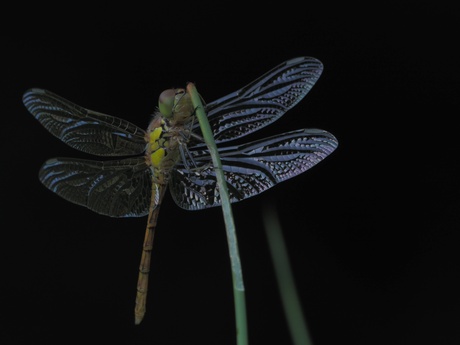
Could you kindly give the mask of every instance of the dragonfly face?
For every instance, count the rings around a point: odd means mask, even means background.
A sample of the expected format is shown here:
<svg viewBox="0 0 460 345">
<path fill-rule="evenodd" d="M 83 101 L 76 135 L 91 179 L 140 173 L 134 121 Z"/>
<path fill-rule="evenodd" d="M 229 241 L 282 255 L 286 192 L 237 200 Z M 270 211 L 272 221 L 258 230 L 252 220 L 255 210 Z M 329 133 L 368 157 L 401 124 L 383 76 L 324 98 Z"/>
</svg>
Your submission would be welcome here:
<svg viewBox="0 0 460 345">
<path fill-rule="evenodd" d="M 125 120 L 83 108 L 51 92 L 40 89 L 31 89 L 24 94 L 23 101 L 26 107 L 45 128 L 65 143 L 83 152 L 101 156 L 126 156 L 115 160 L 91 160 L 68 158 L 53 158 L 44 163 L 39 172 L 40 181 L 48 188 L 68 201 L 85 206 L 98 213 L 114 217 L 135 217 L 149 215 L 142 254 L 135 311 L 136 323 L 140 322 L 145 312 L 148 275 L 154 230 L 161 201 L 168 186 L 175 203 L 186 210 L 197 210 L 221 205 L 220 196 L 208 149 L 200 139 L 201 133 L 198 123 L 194 119 L 194 111 L 189 95 L 182 89 L 167 90 L 160 98 L 160 109 L 151 122 L 146 131 Z M 330 133 L 317 129 L 302 129 L 239 145 L 226 145 L 227 142 L 244 137 L 274 122 L 300 101 L 309 92 L 320 76 L 323 68 L 321 62 L 312 57 L 299 57 L 282 63 L 239 90 L 206 105 L 206 112 L 219 152 L 231 202 L 237 202 L 258 194 L 311 168 L 335 150 L 338 144 L 337 139 Z"/>
</svg>

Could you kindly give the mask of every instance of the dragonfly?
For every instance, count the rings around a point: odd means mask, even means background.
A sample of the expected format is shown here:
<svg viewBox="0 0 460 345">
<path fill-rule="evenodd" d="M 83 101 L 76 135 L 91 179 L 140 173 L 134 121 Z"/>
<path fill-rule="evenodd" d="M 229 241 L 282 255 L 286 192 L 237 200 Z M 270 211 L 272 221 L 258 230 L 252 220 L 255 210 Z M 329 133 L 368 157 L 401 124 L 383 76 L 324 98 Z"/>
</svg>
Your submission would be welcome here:
<svg viewBox="0 0 460 345">
<path fill-rule="evenodd" d="M 100 214 L 112 217 L 137 217 L 148 216 L 139 270 L 134 316 L 135 324 L 139 324 L 145 316 L 150 265 L 154 234 L 161 204 L 167 188 L 178 207 L 188 210 L 200 210 L 221 205 L 220 195 L 209 151 L 202 138 L 201 132 L 189 94 L 183 88 L 167 89 L 159 96 L 159 106 L 145 130 L 124 119 L 108 115 L 81 107 L 47 90 L 34 88 L 24 92 L 23 102 L 28 111 L 52 134 L 73 148 L 92 155 L 108 157 L 120 157 L 115 159 L 91 160 L 75 158 L 53 158 L 46 161 L 39 170 L 39 180 L 50 190 L 70 202 L 84 206 Z M 257 195 L 281 182 L 303 173 L 321 161 L 337 148 L 338 141 L 333 134 L 321 129 L 299 129 L 246 143 L 234 144 L 230 142 L 251 134 L 272 123 L 301 101 L 314 85 L 323 71 L 323 65 L 318 59 L 311 57 L 299 57 L 285 61 L 242 88 L 205 105 L 205 110 L 219 153 L 230 199 L 232 203 Z"/>
</svg>

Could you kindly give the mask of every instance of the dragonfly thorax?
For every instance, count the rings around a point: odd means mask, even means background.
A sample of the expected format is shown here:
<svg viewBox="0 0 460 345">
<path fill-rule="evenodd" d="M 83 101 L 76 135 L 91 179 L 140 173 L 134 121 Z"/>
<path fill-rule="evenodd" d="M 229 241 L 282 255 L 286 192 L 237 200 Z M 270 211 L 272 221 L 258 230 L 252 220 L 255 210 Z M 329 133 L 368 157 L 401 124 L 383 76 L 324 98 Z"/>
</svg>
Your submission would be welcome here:
<svg viewBox="0 0 460 345">
<path fill-rule="evenodd" d="M 160 110 L 154 117 L 147 130 L 149 143 L 146 152 L 148 161 L 153 170 L 154 176 L 160 181 L 166 181 L 171 170 L 180 158 L 180 150 L 182 145 L 186 145 L 190 136 L 193 119 L 193 106 L 189 95 L 182 89 L 171 89 L 163 92 L 162 95 L 168 92 L 170 97 L 172 91 L 174 91 L 174 100 L 170 113 L 167 112 L 168 102 L 166 100 L 166 112 L 164 103 L 162 108 L 162 100 L 160 96 Z"/>
</svg>

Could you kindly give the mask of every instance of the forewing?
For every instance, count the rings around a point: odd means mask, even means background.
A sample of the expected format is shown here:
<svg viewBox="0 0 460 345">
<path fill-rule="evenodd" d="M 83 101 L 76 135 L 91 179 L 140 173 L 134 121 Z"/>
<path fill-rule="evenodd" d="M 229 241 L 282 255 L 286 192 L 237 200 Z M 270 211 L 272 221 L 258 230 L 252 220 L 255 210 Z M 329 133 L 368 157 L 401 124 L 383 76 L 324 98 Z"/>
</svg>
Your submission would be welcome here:
<svg viewBox="0 0 460 345">
<path fill-rule="evenodd" d="M 146 147 L 145 131 L 133 124 L 122 119 L 83 108 L 49 91 L 35 88 L 27 91 L 23 96 L 24 104 L 32 115 L 50 132 L 55 136 L 72 147 L 81 151 L 96 155 L 110 156 L 133 155 L 143 153 Z"/>
<path fill-rule="evenodd" d="M 49 189 L 65 199 L 76 204 L 84 206 L 98 213 L 113 217 L 135 217 L 147 215 L 151 194 L 151 172 L 143 157 L 109 161 L 98 161 L 64 158 L 57 158 L 51 159 L 44 163 L 39 173 L 40 181 Z"/>
<path fill-rule="evenodd" d="M 295 105 L 309 92 L 322 73 L 323 65 L 319 60 L 311 57 L 300 57 L 284 62 L 241 89 L 206 105 L 208 119 L 211 126 L 216 143 L 237 139 L 260 129 L 274 122 Z M 194 131 L 199 134 L 199 126 L 195 123 Z"/>
<path fill-rule="evenodd" d="M 286 133 L 246 144 L 219 149 L 219 152 L 231 202 L 237 202 L 258 194 L 272 187 L 278 183 L 298 175 L 314 166 L 335 150 L 338 144 L 337 139 L 331 134 L 325 131 L 316 129 L 304 129 Z M 193 169 L 178 165 L 171 175 L 170 188 L 174 200 L 181 207 L 188 210 L 197 210 L 220 205 L 221 201 L 215 175 L 208 150 L 190 150 L 193 159 L 186 164 L 190 167 L 197 166 Z"/>
</svg>

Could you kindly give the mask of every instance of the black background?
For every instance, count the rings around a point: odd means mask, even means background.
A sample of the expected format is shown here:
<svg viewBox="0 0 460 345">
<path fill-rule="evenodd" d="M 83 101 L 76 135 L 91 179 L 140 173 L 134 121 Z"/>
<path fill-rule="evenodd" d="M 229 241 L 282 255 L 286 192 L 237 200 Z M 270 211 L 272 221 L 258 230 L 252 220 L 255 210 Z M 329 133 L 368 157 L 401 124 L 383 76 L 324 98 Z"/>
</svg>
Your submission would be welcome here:
<svg viewBox="0 0 460 345">
<path fill-rule="evenodd" d="M 251 139 L 300 128 L 323 128 L 338 137 L 339 149 L 310 171 L 233 207 L 245 280 L 250 344 L 291 344 L 260 216 L 263 202 L 274 202 L 279 212 L 303 308 L 314 344 L 459 344 L 459 208 L 458 79 L 458 14 L 446 5 L 418 1 L 391 6 L 387 3 L 350 4 L 324 3 L 305 4 L 285 2 L 252 10 L 229 2 L 201 6 L 192 3 L 151 5 L 147 7 L 108 7 L 99 12 L 93 7 L 46 8 L 25 6 L 19 12 L 6 12 L 2 26 L 1 163 L 2 198 L 1 219 L 0 343 L 5 344 L 41 343 L 62 344 L 97 342 L 108 344 L 235 344 L 232 286 L 225 232 L 220 208 L 190 213 L 177 207 L 168 193 L 163 203 L 154 245 L 147 314 L 140 327 L 132 324 L 137 273 L 146 218 L 116 219 L 104 217 L 60 199 L 41 185 L 36 175 L 43 161 L 54 156 L 90 158 L 66 146 L 47 132 L 22 106 L 21 95 L 30 87 L 46 88 L 84 107 L 124 118 L 146 129 L 160 91 L 192 81 L 208 103 L 238 89 L 280 63 L 296 56 L 313 56 L 324 62 L 324 73 L 306 98 L 280 120 L 254 135 Z"/>
</svg>

